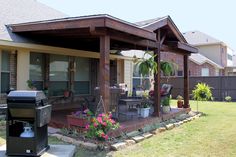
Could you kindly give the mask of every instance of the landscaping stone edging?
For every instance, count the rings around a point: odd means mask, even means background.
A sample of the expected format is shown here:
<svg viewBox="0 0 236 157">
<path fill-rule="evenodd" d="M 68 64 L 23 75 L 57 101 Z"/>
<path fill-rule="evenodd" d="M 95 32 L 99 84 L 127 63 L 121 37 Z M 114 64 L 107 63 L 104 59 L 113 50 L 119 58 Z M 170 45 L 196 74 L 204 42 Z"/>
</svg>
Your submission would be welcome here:
<svg viewBox="0 0 236 157">
<path fill-rule="evenodd" d="M 126 147 L 140 142 L 146 139 L 163 132 L 167 130 L 170 130 L 183 124 L 199 118 L 202 114 L 201 113 L 197 113 L 199 114 L 188 116 L 183 116 L 176 120 L 173 119 L 163 124 L 165 125 L 154 130 L 138 135 L 135 136 L 125 140 L 111 145 L 111 147 L 105 149 L 110 149 L 115 151 L 120 150 Z M 70 137 L 66 136 L 56 133 L 52 134 L 49 134 L 49 136 L 55 137 L 60 140 L 64 141 L 64 142 L 72 144 L 76 146 L 80 146 L 86 149 L 91 150 L 97 150 L 99 147 L 99 145 L 94 143 L 82 141 L 80 140 L 76 140 Z"/>
<path fill-rule="evenodd" d="M 167 124 L 163 127 L 158 128 L 149 132 L 145 133 L 144 134 L 133 137 L 130 139 L 120 142 L 116 143 L 112 145 L 111 146 L 112 150 L 113 150 L 117 151 L 122 149 L 126 147 L 140 142 L 147 138 L 149 138 L 154 135 L 156 135 L 163 132 L 167 130 L 170 130 L 183 124 L 189 122 L 198 118 L 203 115 L 200 113 L 199 113 L 195 115 L 191 115 L 191 117 L 186 117 L 183 119 L 177 122 L 178 121 L 172 121 L 172 123 L 169 123 Z"/>
</svg>

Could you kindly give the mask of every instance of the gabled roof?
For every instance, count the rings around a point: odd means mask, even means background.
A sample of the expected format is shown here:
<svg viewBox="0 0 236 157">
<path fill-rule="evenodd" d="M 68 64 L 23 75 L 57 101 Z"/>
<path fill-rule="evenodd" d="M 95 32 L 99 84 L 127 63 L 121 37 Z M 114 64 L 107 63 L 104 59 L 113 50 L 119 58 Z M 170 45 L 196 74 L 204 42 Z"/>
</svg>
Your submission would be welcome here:
<svg viewBox="0 0 236 157">
<path fill-rule="evenodd" d="M 209 35 L 199 31 L 191 31 L 183 33 L 184 37 L 186 38 L 187 42 L 193 45 L 204 45 L 219 44 L 224 44 L 223 42 Z"/>
<path fill-rule="evenodd" d="M 191 56 L 189 58 L 190 60 L 199 65 L 201 65 L 205 63 L 208 63 L 214 66 L 215 67 L 219 68 L 220 69 L 225 69 L 220 65 L 218 64 L 208 58 L 204 56 L 199 53 L 195 53 L 197 54 L 191 54 Z"/>
<path fill-rule="evenodd" d="M 0 40 L 7 40 L 11 41 L 14 39 L 19 41 L 19 40 L 23 39 L 20 37 L 10 33 L 7 29 L 5 25 L 13 23 L 19 23 L 36 21 L 43 20 L 53 19 L 58 18 L 67 17 L 67 15 L 61 12 L 47 6 L 35 0 L 0 0 L 0 8 L 1 12 L 0 17 Z"/>
<path fill-rule="evenodd" d="M 178 28 L 173 21 L 170 16 L 163 16 L 165 17 L 160 17 L 148 20 L 137 22 L 136 23 L 139 27 L 154 31 L 160 28 L 167 26 L 171 29 L 174 34 L 178 39 L 179 41 L 183 43 L 187 43 L 186 39 L 184 37 Z"/>
</svg>

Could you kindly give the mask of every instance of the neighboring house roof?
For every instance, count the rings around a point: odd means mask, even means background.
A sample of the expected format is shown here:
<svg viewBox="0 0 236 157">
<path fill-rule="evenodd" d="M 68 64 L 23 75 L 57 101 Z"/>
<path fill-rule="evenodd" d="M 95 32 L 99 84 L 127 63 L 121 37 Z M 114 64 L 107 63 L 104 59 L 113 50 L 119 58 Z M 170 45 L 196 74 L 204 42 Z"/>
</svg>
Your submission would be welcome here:
<svg viewBox="0 0 236 157">
<path fill-rule="evenodd" d="M 197 54 L 191 54 L 191 56 L 189 58 L 190 60 L 199 65 L 201 65 L 205 63 L 208 63 L 214 66 L 215 67 L 220 68 L 218 69 L 222 69 L 224 68 L 220 65 L 214 62 L 208 58 L 204 56 L 199 53 L 195 53 Z"/>
<path fill-rule="evenodd" d="M 0 40 L 17 41 L 21 41 L 23 38 L 14 34 L 7 30 L 6 26 L 7 24 L 18 23 L 29 22 L 43 20 L 44 20 L 67 17 L 67 15 L 61 12 L 47 6 L 35 0 L 0 0 L 0 8 L 1 12 L 0 17 Z"/>
<path fill-rule="evenodd" d="M 184 36 L 188 43 L 194 45 L 203 45 L 218 44 L 224 44 L 223 42 L 209 35 L 199 31 L 191 31 L 183 33 Z"/>
</svg>

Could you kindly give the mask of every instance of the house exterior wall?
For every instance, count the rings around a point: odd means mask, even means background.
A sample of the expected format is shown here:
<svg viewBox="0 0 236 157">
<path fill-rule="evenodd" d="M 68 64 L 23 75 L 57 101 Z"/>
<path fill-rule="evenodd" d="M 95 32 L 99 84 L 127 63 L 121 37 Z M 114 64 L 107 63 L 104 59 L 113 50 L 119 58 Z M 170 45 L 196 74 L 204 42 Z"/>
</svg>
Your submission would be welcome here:
<svg viewBox="0 0 236 157">
<path fill-rule="evenodd" d="M 224 67 L 227 66 L 227 52 L 226 47 L 220 44 L 214 44 L 210 45 L 204 45 L 194 46 L 198 48 L 200 54 L 201 54 L 205 56 L 213 61 L 218 64 Z"/>
<path fill-rule="evenodd" d="M 17 86 L 17 90 L 24 90 L 28 89 L 27 80 L 29 80 L 29 74 L 30 58 L 30 51 L 28 50 L 18 50 L 17 55 L 17 83 L 16 88 Z"/>
<path fill-rule="evenodd" d="M 228 47 L 226 48 L 227 50 L 227 55 L 229 55 L 232 56 L 232 61 L 231 58 L 230 60 L 228 56 L 227 57 L 227 66 L 233 66 L 234 64 L 233 55 L 234 56 L 233 50 Z"/>
<path fill-rule="evenodd" d="M 205 63 L 201 65 L 199 65 L 194 62 L 190 60 L 189 61 L 189 66 L 190 76 L 201 76 L 201 69 L 204 68 L 208 68 L 209 70 L 209 76 L 214 76 L 221 75 L 221 71 L 220 73 L 219 69 L 208 63 Z M 169 52 L 161 52 L 161 60 L 166 61 L 174 62 L 177 66 L 177 71 L 182 71 L 183 73 L 183 57 L 182 55 Z M 177 74 L 179 72 L 176 72 L 176 76 Z"/>
</svg>

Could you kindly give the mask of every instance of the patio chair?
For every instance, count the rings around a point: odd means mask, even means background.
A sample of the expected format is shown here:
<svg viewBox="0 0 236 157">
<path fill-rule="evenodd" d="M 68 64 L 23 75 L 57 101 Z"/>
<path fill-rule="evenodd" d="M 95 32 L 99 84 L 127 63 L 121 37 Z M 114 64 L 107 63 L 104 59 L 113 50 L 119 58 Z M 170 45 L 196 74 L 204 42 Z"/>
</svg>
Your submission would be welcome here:
<svg viewBox="0 0 236 157">
<path fill-rule="evenodd" d="M 172 85 L 168 84 L 163 84 L 161 88 L 161 100 L 165 98 L 170 96 L 171 95 L 172 87 L 173 89 Z"/>
</svg>

